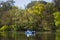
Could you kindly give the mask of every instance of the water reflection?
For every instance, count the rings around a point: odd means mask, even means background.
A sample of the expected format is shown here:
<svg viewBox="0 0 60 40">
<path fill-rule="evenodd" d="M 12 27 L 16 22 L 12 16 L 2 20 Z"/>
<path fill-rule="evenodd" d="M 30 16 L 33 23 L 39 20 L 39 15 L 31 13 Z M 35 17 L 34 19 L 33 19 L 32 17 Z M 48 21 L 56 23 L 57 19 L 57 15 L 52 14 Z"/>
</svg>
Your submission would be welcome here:
<svg viewBox="0 0 60 40">
<path fill-rule="evenodd" d="M 0 32 L 0 40 L 59 40 L 60 39 L 60 37 L 58 33 L 51 33 L 51 32 L 36 32 L 36 35 L 35 36 L 31 36 L 28 38 L 26 36 L 24 32 L 15 32 L 15 31 L 12 31 L 12 32 Z M 55 38 L 55 37 L 57 37 Z M 55 36 L 56 35 L 56 36 Z"/>
</svg>

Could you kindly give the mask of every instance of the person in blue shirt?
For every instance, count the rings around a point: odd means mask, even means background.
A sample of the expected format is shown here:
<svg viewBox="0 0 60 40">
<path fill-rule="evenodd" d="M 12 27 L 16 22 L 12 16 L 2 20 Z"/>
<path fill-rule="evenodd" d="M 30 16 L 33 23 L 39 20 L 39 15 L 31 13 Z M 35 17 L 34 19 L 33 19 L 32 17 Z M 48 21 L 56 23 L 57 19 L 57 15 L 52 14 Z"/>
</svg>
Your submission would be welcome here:
<svg viewBox="0 0 60 40">
<path fill-rule="evenodd" d="M 28 37 L 32 35 L 32 31 L 28 30 L 26 32 L 25 30 L 25 35 Z"/>
<path fill-rule="evenodd" d="M 33 31 L 27 30 L 26 32 L 25 30 L 25 34 L 27 37 L 31 36 L 35 36 L 35 31 Z"/>
</svg>

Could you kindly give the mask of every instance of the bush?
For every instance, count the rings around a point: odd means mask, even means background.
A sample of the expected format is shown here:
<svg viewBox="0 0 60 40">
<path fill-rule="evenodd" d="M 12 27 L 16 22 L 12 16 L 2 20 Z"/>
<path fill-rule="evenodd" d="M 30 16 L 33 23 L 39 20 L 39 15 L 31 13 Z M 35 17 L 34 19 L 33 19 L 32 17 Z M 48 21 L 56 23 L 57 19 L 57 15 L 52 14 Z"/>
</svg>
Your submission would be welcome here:
<svg viewBox="0 0 60 40">
<path fill-rule="evenodd" d="M 1 27 L 0 30 L 3 31 L 7 31 L 11 29 L 6 25 L 5 25 Z"/>
</svg>

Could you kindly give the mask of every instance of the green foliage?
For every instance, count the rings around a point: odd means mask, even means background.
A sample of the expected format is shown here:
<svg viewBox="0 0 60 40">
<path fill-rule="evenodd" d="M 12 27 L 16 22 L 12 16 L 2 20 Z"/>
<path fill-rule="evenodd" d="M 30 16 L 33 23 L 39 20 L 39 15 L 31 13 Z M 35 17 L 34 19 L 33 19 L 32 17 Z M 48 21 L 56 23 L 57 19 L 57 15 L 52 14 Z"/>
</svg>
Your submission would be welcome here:
<svg viewBox="0 0 60 40">
<path fill-rule="evenodd" d="M 1 31 L 8 31 L 9 29 L 9 27 L 5 25 L 1 27 L 0 30 Z"/>
<path fill-rule="evenodd" d="M 11 31 L 14 30 L 12 31 L 17 31 L 18 27 L 15 25 L 11 25 Z"/>
<path fill-rule="evenodd" d="M 0 26 L 2 28 L 2 25 L 7 25 L 8 26 L 8 28 L 11 28 L 9 30 L 14 30 L 14 31 L 17 31 L 17 30 L 26 30 L 26 29 L 31 29 L 32 31 L 34 28 L 35 30 L 50 30 L 54 28 L 55 29 L 54 27 L 55 27 L 54 25 L 57 25 L 58 26 L 59 25 L 60 26 L 60 24 L 59 24 L 60 22 L 56 20 L 60 20 L 60 19 L 59 19 L 60 17 L 59 16 L 60 14 L 54 12 L 58 11 L 58 10 L 53 3 L 49 3 L 44 1 L 39 1 L 37 2 L 37 1 L 33 1 L 27 5 L 27 8 L 23 10 L 23 9 L 20 9 L 15 6 L 12 5 L 14 3 L 13 1 L 6 1 L 6 2 L 2 2 L 2 4 L 1 5 L 3 5 L 2 7 L 0 7 L 0 12 L 1 14 L 0 14 L 1 16 L 0 16 Z M 54 24 L 54 21 L 55 21 L 55 24 Z M 53 16 L 53 14 L 55 15 Z M 6 30 L 3 28 L 4 30 Z M 7 2 L 9 2 L 7 3 Z M 8 4 L 10 4 L 8 5 Z M 6 8 L 8 8 L 6 9 Z M 6 10 L 4 11 L 4 10 Z M 11 9 L 10 9 L 11 8 Z M 55 19 L 54 19 L 55 18 Z"/>
<path fill-rule="evenodd" d="M 12 9 L 12 7 L 14 3 L 14 1 L 13 0 L 9 1 L 11 0 L 7 0 L 6 2 L 2 1 L 0 4 L 0 10 L 5 11 L 6 11 L 10 9 Z"/>
<path fill-rule="evenodd" d="M 27 7 L 27 8 L 31 8 L 33 6 L 38 2 L 40 4 L 47 4 L 47 2 L 43 1 L 30 1 L 32 2 L 28 4 Z"/>
<path fill-rule="evenodd" d="M 55 19 L 54 22 L 55 20 L 55 25 L 58 27 L 60 27 L 60 12 L 56 12 L 53 14 Z"/>
<path fill-rule="evenodd" d="M 53 0 L 56 8 L 58 9 L 59 12 L 60 10 L 60 0 Z"/>
<path fill-rule="evenodd" d="M 58 10 L 53 3 L 47 3 L 45 7 L 45 11 L 50 14 L 52 14 L 54 12 L 58 11 Z"/>
<path fill-rule="evenodd" d="M 15 6 L 13 6 L 13 3 L 14 3 L 13 0 L 11 1 L 8 0 L 8 1 L 5 2 L 1 2 L 1 5 L 0 5 L 0 31 L 15 31 L 15 33 L 12 34 L 13 39 L 15 34 L 16 34 L 16 31 L 22 31 L 22 30 L 24 31 L 28 29 L 30 29 L 30 30 L 36 30 L 36 31 L 51 31 L 51 35 L 48 36 L 44 36 L 44 34 L 41 35 L 36 37 L 38 37 L 38 40 L 40 40 L 39 38 L 40 38 L 40 36 L 42 36 L 41 38 L 43 37 L 52 37 L 51 40 L 55 39 L 55 34 L 53 34 L 53 31 L 54 33 L 56 32 L 56 29 L 58 28 L 60 30 L 60 6 L 59 6 L 60 1 L 59 2 L 58 1 L 57 2 L 55 2 L 55 4 L 54 3 L 49 3 L 44 1 L 33 1 L 27 5 L 27 8 L 23 10 L 23 9 L 20 9 Z M 5 33 L 4 34 L 0 34 L 7 37 Z M 56 37 L 57 40 L 59 40 L 58 36 Z M 49 40 L 49 38 L 47 40 Z M 56 28 L 57 25 L 57 28 Z M 40 33 L 38 34 L 39 35 Z M 3 5 L 1 6 L 1 5 Z M 53 35 L 51 36 L 51 35 Z M 53 37 L 54 37 L 54 38 Z"/>
</svg>

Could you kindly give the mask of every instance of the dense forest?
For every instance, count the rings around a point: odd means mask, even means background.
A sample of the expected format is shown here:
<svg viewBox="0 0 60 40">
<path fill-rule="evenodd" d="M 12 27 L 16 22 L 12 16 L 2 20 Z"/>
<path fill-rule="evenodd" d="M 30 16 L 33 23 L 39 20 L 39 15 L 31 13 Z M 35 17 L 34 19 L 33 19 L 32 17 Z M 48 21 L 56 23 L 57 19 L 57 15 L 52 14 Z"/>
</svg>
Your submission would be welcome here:
<svg viewBox="0 0 60 40">
<path fill-rule="evenodd" d="M 57 32 L 55 31 L 60 29 L 60 0 L 52 0 L 54 1 L 50 3 L 45 1 L 30 1 L 32 2 L 28 4 L 25 8 L 26 9 L 23 9 L 19 8 L 14 5 L 15 1 L 13 0 L 9 0 L 5 1 L 1 1 L 0 4 L 0 31 L 23 31 L 29 29 L 30 30 L 43 31 L 48 31 Z"/>
</svg>

